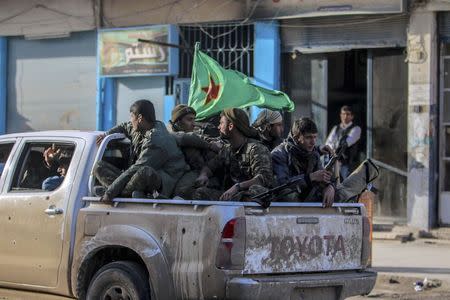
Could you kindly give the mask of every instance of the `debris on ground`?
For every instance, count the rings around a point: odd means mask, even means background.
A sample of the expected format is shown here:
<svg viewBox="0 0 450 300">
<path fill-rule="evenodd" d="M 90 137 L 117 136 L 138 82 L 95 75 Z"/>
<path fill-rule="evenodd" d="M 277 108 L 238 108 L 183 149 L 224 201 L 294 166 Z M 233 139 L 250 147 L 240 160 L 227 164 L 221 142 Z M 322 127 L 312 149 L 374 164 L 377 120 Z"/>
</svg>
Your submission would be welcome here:
<svg viewBox="0 0 450 300">
<path fill-rule="evenodd" d="M 418 236 L 419 238 L 428 239 L 437 239 L 437 237 L 430 232 L 429 231 L 421 230 L 418 232 Z"/>
<path fill-rule="evenodd" d="M 423 289 L 424 285 L 422 281 L 416 281 L 414 284 L 414 289 L 416 292 L 420 292 L 424 290 Z"/>
<path fill-rule="evenodd" d="M 392 284 L 398 284 L 400 283 L 397 277 L 392 277 L 389 279 L 389 283 Z"/>
<path fill-rule="evenodd" d="M 450 299 L 450 281 L 446 279 L 440 279 L 438 280 L 434 279 L 403 276 L 395 274 L 387 274 L 379 273 L 375 287 L 369 295 L 361 296 L 356 296 L 348 298 L 350 300 L 367 300 L 371 299 L 396 300 L 437 300 Z M 418 292 L 415 291 L 415 283 L 419 281 L 422 283 L 422 291 Z M 391 279 L 398 281 L 399 283 L 392 283 Z"/>
<path fill-rule="evenodd" d="M 436 279 L 432 280 L 430 280 L 426 278 L 425 277 L 424 284 L 427 289 L 432 288 L 436 288 L 441 286 L 442 285 L 442 281 Z"/>
<path fill-rule="evenodd" d="M 414 236 L 412 232 L 408 233 L 410 234 L 404 235 L 398 235 L 394 238 L 397 239 L 401 240 L 401 243 L 403 243 L 415 241 L 415 240 Z"/>
<path fill-rule="evenodd" d="M 430 280 L 427 278 L 426 278 L 422 281 L 416 281 L 414 284 L 414 288 L 416 292 L 417 292 L 428 289 L 440 287 L 442 284 L 443 283 L 439 280 Z"/>
</svg>

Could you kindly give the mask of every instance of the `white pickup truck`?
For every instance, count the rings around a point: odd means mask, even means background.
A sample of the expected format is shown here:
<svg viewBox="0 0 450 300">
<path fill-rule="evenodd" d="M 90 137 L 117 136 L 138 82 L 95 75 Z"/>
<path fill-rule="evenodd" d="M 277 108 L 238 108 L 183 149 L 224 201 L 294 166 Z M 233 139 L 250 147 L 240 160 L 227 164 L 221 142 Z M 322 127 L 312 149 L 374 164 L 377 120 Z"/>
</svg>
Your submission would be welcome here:
<svg viewBox="0 0 450 300">
<path fill-rule="evenodd" d="M 100 132 L 60 131 L 7 134 L 0 137 L 0 165 L 3 169 L 0 179 L 0 227 L 2 231 L 0 242 L 0 298 L 34 299 L 56 295 L 72 298 L 88 299 L 343 299 L 350 296 L 369 293 L 375 284 L 376 273 L 367 269 L 371 247 L 369 224 L 364 207 L 360 204 L 337 204 L 323 210 L 318 203 L 274 203 L 265 210 L 255 203 L 149 199 L 116 198 L 113 206 L 101 203 L 91 193 L 96 182 L 91 173 L 95 162 L 102 159 L 123 167 L 128 163 L 128 142 L 119 134 L 107 136 L 99 147 L 94 140 Z M 61 184 L 53 190 L 44 189 L 43 182 L 49 174 L 43 161 L 43 151 L 53 146 L 70 158 L 70 164 Z"/>
</svg>

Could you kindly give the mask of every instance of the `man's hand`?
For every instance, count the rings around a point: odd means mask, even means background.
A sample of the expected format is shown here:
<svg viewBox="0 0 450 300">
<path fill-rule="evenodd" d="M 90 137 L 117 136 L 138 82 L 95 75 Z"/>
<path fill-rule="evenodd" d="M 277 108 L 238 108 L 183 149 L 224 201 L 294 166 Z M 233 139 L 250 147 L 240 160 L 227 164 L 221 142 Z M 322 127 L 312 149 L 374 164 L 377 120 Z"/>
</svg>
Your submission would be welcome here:
<svg viewBox="0 0 450 300">
<path fill-rule="evenodd" d="M 328 185 L 324 190 L 323 193 L 323 197 L 322 206 L 325 208 L 331 207 L 334 202 L 335 191 L 333 186 L 332 185 Z"/>
<path fill-rule="evenodd" d="M 223 144 L 217 141 L 211 141 L 213 142 L 209 142 L 209 150 L 214 151 L 212 152 L 218 153 L 221 149 L 223 145 Z"/>
<path fill-rule="evenodd" d="M 232 200 L 232 197 L 238 193 L 239 191 L 238 187 L 235 185 L 234 185 L 226 191 L 221 195 L 220 200 L 226 200 L 224 201 Z"/>
<path fill-rule="evenodd" d="M 310 173 L 310 180 L 316 182 L 321 182 L 330 183 L 331 178 L 333 174 L 330 172 L 323 169 L 324 170 L 319 170 L 312 173 Z"/>
<path fill-rule="evenodd" d="M 319 148 L 321 156 L 322 155 L 328 154 L 330 155 L 334 155 L 334 150 L 328 145 L 324 145 Z"/>
<path fill-rule="evenodd" d="M 43 154 L 45 163 L 46 163 L 48 167 L 51 167 L 55 159 L 58 159 L 60 154 L 61 154 L 61 149 L 56 149 L 55 144 L 52 144 L 52 146 L 46 149 Z"/>
<path fill-rule="evenodd" d="M 195 181 L 195 186 L 198 187 L 203 186 L 207 186 L 207 185 L 209 181 L 209 180 L 208 176 L 207 176 L 203 174 L 199 175 Z"/>
<path fill-rule="evenodd" d="M 107 204 L 113 203 L 112 202 L 112 200 L 109 195 L 105 193 L 100 199 L 100 202 Z"/>
<path fill-rule="evenodd" d="M 98 135 L 96 138 L 96 144 L 99 145 L 100 145 L 103 140 L 106 136 L 106 133 L 105 133 Z"/>
</svg>

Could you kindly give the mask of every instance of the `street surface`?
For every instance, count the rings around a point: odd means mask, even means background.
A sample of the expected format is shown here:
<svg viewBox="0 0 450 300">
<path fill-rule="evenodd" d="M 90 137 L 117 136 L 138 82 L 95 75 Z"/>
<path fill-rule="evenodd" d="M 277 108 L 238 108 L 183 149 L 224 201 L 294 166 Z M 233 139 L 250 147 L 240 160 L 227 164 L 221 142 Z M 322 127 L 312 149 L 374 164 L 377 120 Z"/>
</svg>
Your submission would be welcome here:
<svg viewBox="0 0 450 300">
<path fill-rule="evenodd" d="M 367 299 L 450 299 L 450 241 L 446 240 L 428 239 L 420 239 L 413 242 L 402 243 L 397 240 L 375 240 L 373 246 L 373 268 L 379 272 L 377 283 L 370 295 L 363 297 L 362 296 L 348 298 L 352 300 Z M 414 291 L 414 283 L 417 281 L 422 281 L 426 278 L 435 282 L 442 282 L 440 287 L 432 288 L 419 292 Z"/>
<path fill-rule="evenodd" d="M 367 296 L 360 296 L 347 298 L 351 300 L 384 299 L 450 299 L 450 240 L 424 239 L 420 239 L 413 242 L 402 243 L 397 240 L 375 240 L 373 246 L 373 268 L 379 272 L 377 283 L 373 291 Z M 46 299 L 50 300 L 69 299 L 64 297 L 42 295 L 42 298 L 25 292 L 8 291 L 0 289 L 0 300 L 7 299 Z M 423 281 L 425 277 L 434 282 L 442 282 L 440 287 L 432 288 L 419 292 L 414 291 L 414 283 L 419 280 Z"/>
</svg>

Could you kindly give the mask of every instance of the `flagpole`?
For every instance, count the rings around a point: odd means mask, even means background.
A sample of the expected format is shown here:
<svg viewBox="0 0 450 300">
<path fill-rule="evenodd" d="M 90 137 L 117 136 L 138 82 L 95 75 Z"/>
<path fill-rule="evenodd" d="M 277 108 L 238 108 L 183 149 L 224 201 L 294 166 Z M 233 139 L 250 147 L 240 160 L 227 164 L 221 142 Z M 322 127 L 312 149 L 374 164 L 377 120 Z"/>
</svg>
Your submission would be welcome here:
<svg viewBox="0 0 450 300">
<path fill-rule="evenodd" d="M 187 47 L 175 44 L 160 42 L 155 40 L 151 40 L 143 39 L 139 38 L 138 41 L 139 42 L 147 43 L 152 44 L 154 44 L 162 46 L 177 48 L 182 49 L 188 50 L 190 51 L 194 49 L 190 47 Z"/>
</svg>

